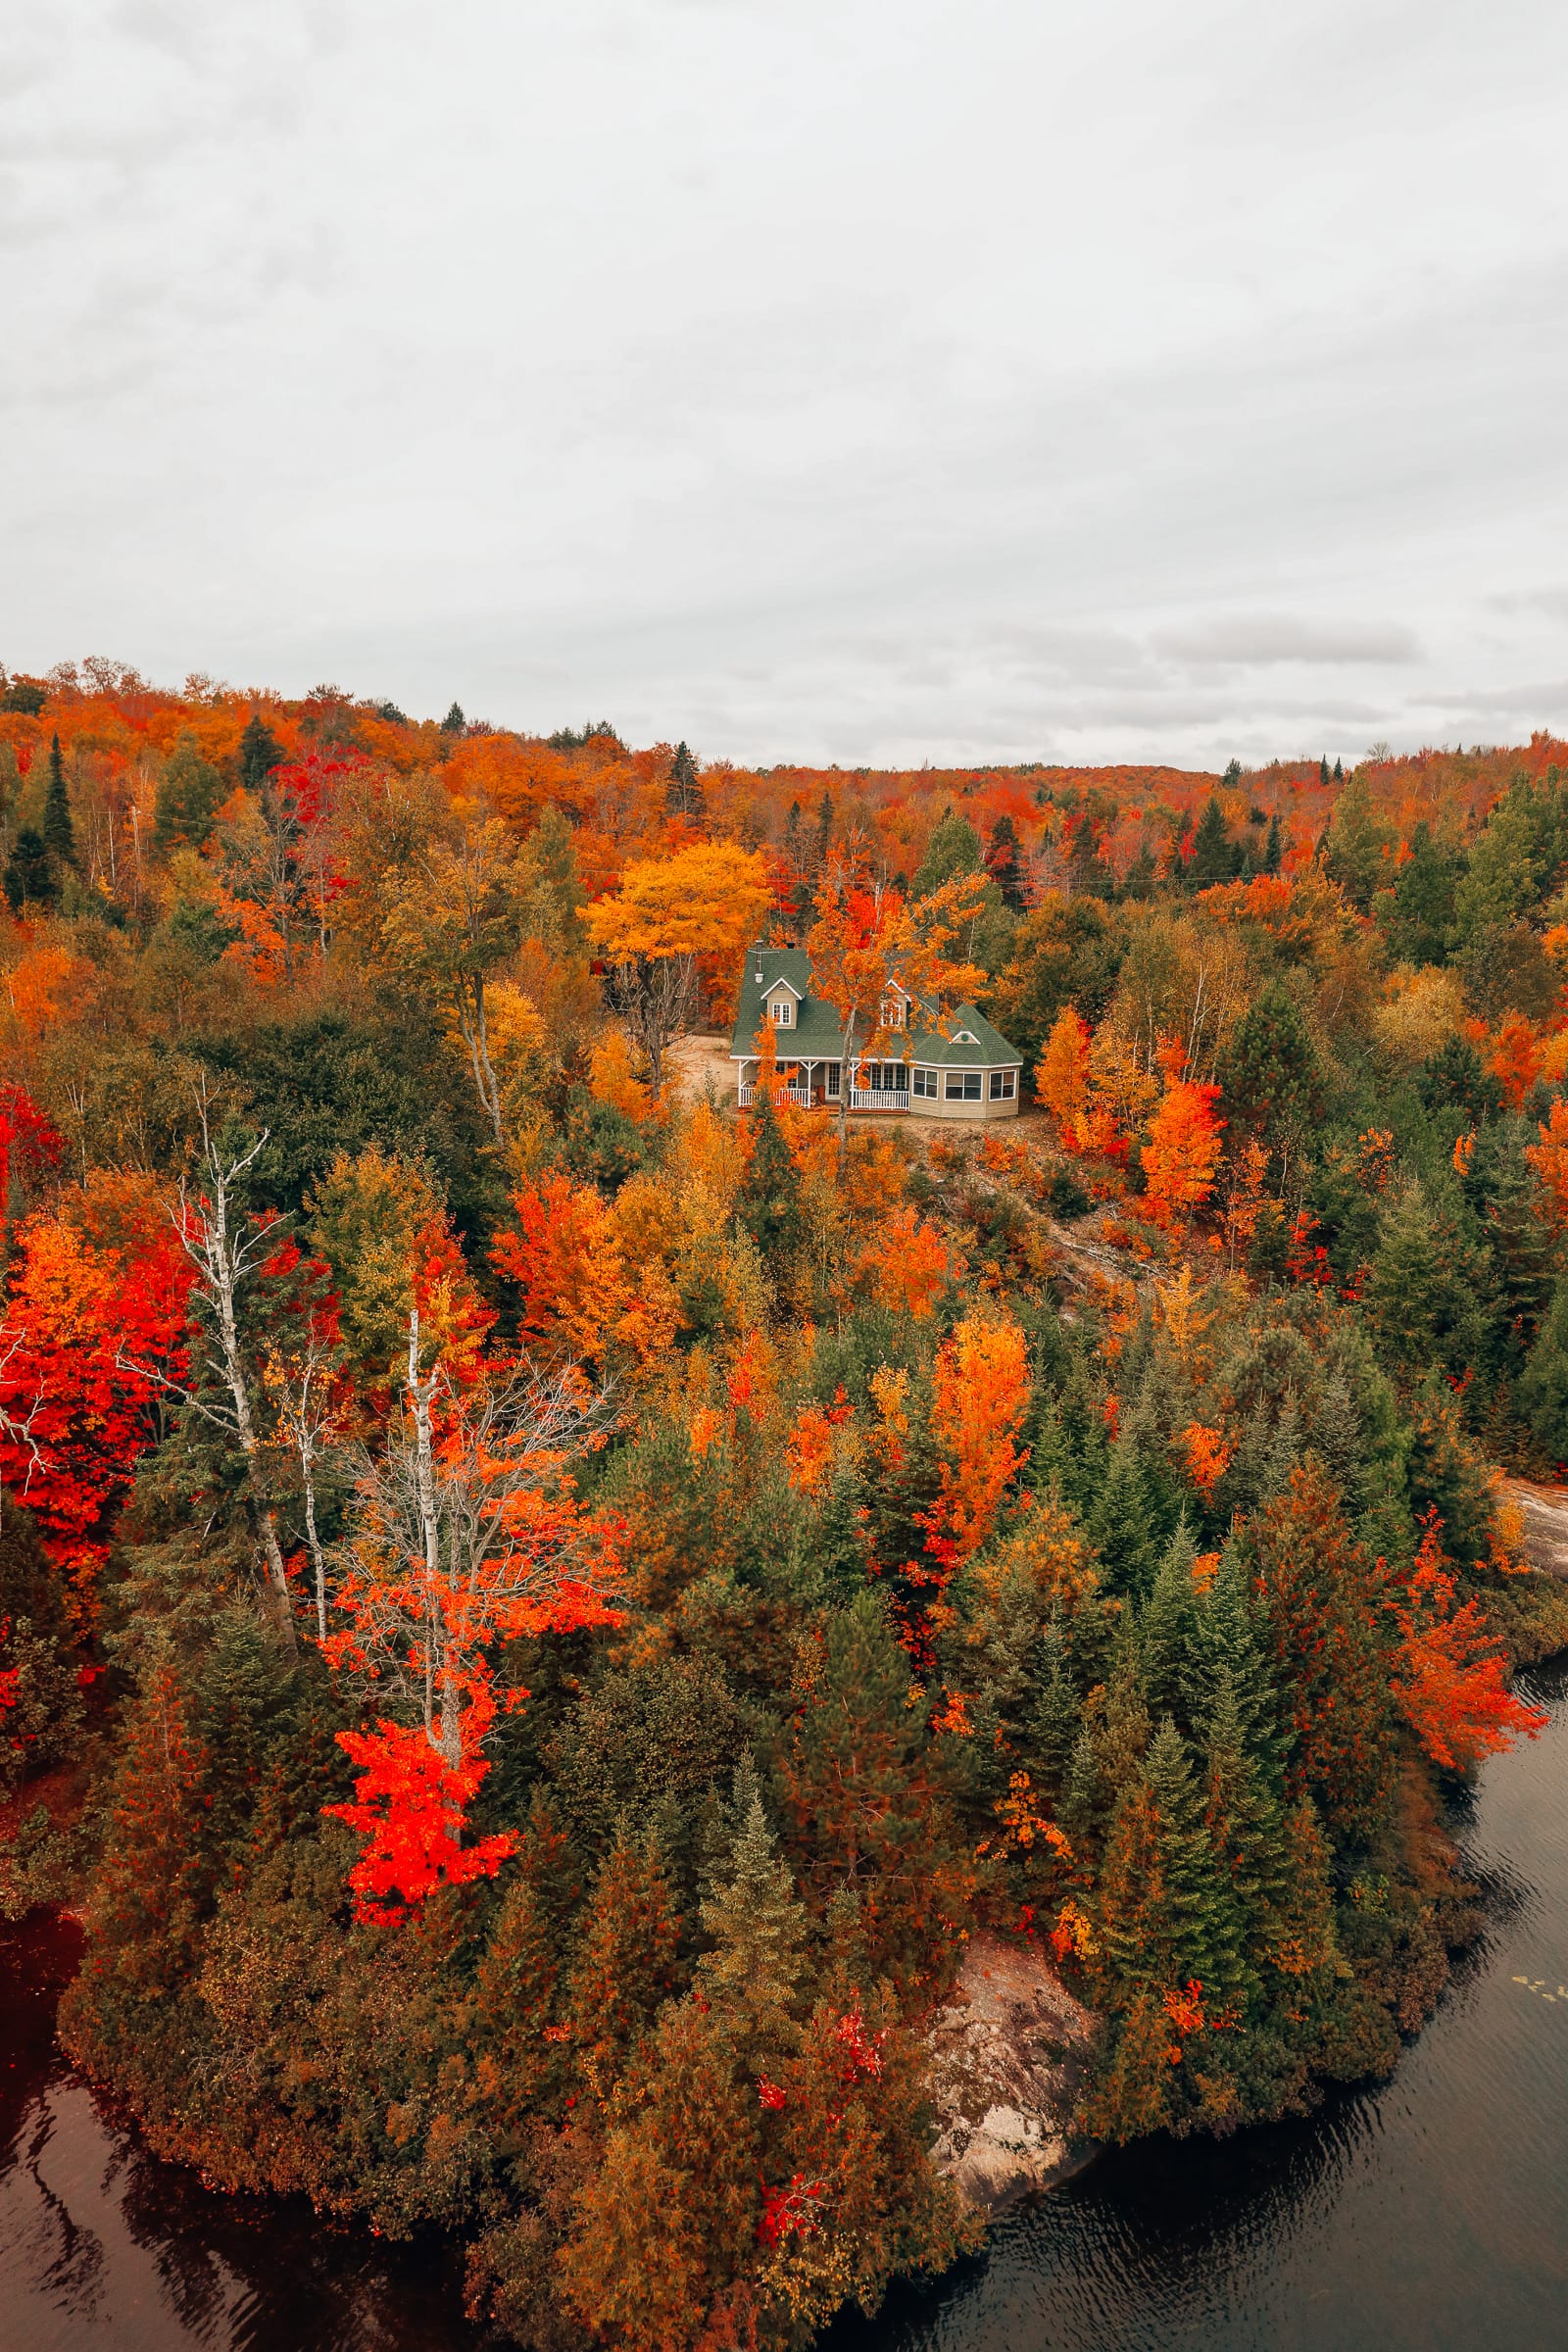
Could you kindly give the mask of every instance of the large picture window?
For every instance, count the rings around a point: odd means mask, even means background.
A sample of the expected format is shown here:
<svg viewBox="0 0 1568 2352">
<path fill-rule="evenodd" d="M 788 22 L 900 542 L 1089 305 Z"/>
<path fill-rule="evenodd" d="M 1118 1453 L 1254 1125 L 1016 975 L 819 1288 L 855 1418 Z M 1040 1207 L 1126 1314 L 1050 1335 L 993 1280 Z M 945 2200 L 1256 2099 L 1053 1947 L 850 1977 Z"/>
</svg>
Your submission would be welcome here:
<svg viewBox="0 0 1568 2352">
<path fill-rule="evenodd" d="M 977 1071 L 949 1071 L 946 1080 L 946 1100 L 951 1100 L 979 1101 L 981 1097 L 981 1073 Z"/>
</svg>

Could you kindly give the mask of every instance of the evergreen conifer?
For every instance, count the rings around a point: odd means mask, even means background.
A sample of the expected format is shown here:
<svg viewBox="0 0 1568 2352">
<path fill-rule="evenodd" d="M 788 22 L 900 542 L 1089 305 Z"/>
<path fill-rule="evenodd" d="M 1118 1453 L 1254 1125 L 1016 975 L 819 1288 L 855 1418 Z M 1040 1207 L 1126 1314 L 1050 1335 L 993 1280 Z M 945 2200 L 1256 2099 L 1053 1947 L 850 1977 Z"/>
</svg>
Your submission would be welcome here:
<svg viewBox="0 0 1568 2352">
<path fill-rule="evenodd" d="M 59 735 L 55 731 L 50 744 L 48 777 L 41 829 L 44 846 L 53 862 L 57 879 L 63 880 L 66 867 L 74 866 L 76 857 L 74 831 Z"/>
<path fill-rule="evenodd" d="M 284 752 L 258 713 L 253 714 L 241 736 L 238 755 L 240 782 L 248 791 L 259 792 L 267 776 L 284 761 Z"/>
<path fill-rule="evenodd" d="M 1152 1740 L 1142 1773 L 1123 1797 L 1108 1838 L 1098 1889 L 1105 1964 L 1124 2007 L 1140 1988 L 1183 1987 L 1196 1979 L 1207 2004 L 1219 2007 L 1245 1989 L 1248 1974 L 1244 1958 L 1242 1925 L 1234 1893 L 1218 1870 L 1188 1750 L 1168 1716 Z"/>
<path fill-rule="evenodd" d="M 1519 1402 L 1546 1464 L 1561 1474 L 1568 1461 L 1568 1275 L 1558 1279 L 1546 1313 L 1544 1317 L 1519 1387 Z"/>
<path fill-rule="evenodd" d="M 1283 840 L 1278 811 L 1273 811 L 1270 818 L 1263 859 L 1264 872 L 1276 876 L 1281 870 L 1283 853 Z"/>
<path fill-rule="evenodd" d="M 1019 844 L 1016 829 L 1010 816 L 1003 813 L 993 827 L 987 860 L 988 867 L 1005 905 L 1017 913 L 1025 910 Z"/>
<path fill-rule="evenodd" d="M 1157 1714 L 1179 1711 L 1188 1674 L 1188 1652 L 1197 1628 L 1199 1601 L 1192 1575 L 1196 1546 L 1184 1515 L 1160 1559 L 1140 1622 L 1144 1682 L 1148 1704 Z"/>
<path fill-rule="evenodd" d="M 1217 799 L 1211 796 L 1204 808 L 1197 829 L 1192 856 L 1187 868 L 1188 884 L 1195 892 L 1228 882 L 1236 876 L 1238 860 L 1233 854 L 1225 819 Z"/>
<path fill-rule="evenodd" d="M 200 849 L 210 838 L 221 794 L 221 780 L 217 769 L 202 758 L 193 733 L 182 730 L 166 762 L 156 790 L 153 847 L 163 857 L 181 844 Z"/>
<path fill-rule="evenodd" d="M 749 1114 L 751 1152 L 739 1192 L 739 1220 L 757 1243 L 765 1264 L 783 1271 L 799 1247 L 804 1230 L 799 1172 L 780 1126 L 770 1091 L 760 1086 Z"/>
<path fill-rule="evenodd" d="M 706 803 L 696 760 L 683 739 L 675 748 L 666 788 L 666 807 L 669 812 L 699 823 L 705 814 Z"/>
<path fill-rule="evenodd" d="M 54 904 L 60 894 L 53 864 L 40 832 L 26 825 L 18 833 L 4 876 L 5 892 L 13 912 L 21 912 L 24 904 L 31 903 L 47 907 Z"/>
<path fill-rule="evenodd" d="M 737 2040 L 754 2056 L 780 2051 L 799 2038 L 795 2010 L 805 1960 L 806 1915 L 764 1815 L 760 1795 L 754 1791 L 743 1826 L 733 1844 L 728 1874 L 701 1905 L 702 1926 L 715 1946 L 698 1960 L 698 1975 L 710 2004 Z"/>
<path fill-rule="evenodd" d="M 582 2068 L 598 2097 L 607 2098 L 632 2050 L 674 1986 L 679 1929 L 657 1843 L 651 1838 L 633 1846 L 622 1825 L 596 1880 L 569 1985 L 569 2016 Z"/>
</svg>

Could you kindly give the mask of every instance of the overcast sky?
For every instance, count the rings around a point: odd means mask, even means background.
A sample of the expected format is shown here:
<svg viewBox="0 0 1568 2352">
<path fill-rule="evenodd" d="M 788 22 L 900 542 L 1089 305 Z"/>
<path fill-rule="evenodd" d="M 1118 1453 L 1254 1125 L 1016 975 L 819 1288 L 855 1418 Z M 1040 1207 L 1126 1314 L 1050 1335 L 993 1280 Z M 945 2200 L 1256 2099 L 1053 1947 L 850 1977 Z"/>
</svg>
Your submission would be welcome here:
<svg viewBox="0 0 1568 2352">
<path fill-rule="evenodd" d="M 322 678 L 438 716 L 452 699 L 494 721 L 537 730 L 606 715 L 636 741 L 687 736 L 702 756 L 754 760 L 1152 760 L 1193 764 L 1568 730 L 1568 11 L 1559 0 L 52 0 L 9 13 L 0 84 L 0 657 L 15 670 L 100 652 L 173 683 L 191 668 L 298 693 Z"/>
</svg>

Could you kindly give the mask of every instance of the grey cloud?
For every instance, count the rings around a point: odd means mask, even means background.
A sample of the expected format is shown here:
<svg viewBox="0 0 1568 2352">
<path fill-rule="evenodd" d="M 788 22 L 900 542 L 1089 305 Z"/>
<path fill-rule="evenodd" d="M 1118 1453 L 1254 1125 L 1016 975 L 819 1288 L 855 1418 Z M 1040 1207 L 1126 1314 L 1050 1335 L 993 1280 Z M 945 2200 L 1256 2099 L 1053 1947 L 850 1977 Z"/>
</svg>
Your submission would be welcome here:
<svg viewBox="0 0 1568 2352">
<path fill-rule="evenodd" d="M 439 711 L 452 700 L 531 726 L 604 710 L 646 738 L 712 729 L 702 749 L 738 758 L 1135 757 L 1192 761 L 1422 737 L 1556 719 L 1568 461 L 1560 426 L 1568 341 L 1554 106 L 1568 63 L 1568 12 L 1527 0 L 1485 22 L 1458 0 L 1325 0 L 1311 24 L 1197 0 L 1178 23 L 1153 0 L 1060 12 L 994 0 L 976 17 L 939 0 L 800 0 L 793 10 L 587 0 L 571 11 L 473 0 L 442 20 L 407 0 L 234 0 L 219 11 L 172 0 L 59 0 L 31 18 L 0 102 L 7 339 L 0 488 L 10 522 L 0 653 L 35 667 L 89 640 L 169 678 L 195 667 L 301 688 L 326 672 Z M 1277 169 L 1298 129 L 1310 130 L 1310 172 Z"/>
<path fill-rule="evenodd" d="M 1400 664 L 1418 661 L 1421 649 L 1413 632 L 1396 624 L 1320 621 L 1286 614 L 1253 612 L 1223 615 L 1157 632 L 1152 641 L 1158 651 L 1198 666 L 1258 666 L 1291 663 L 1327 665 Z"/>
</svg>

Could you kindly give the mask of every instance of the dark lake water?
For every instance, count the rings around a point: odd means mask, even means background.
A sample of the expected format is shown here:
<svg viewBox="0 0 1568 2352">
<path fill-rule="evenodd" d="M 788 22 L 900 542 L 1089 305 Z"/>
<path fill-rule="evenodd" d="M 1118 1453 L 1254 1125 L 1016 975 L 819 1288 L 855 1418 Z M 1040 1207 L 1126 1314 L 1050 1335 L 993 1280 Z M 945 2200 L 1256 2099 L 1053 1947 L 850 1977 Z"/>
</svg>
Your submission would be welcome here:
<svg viewBox="0 0 1568 2352">
<path fill-rule="evenodd" d="M 1437 2016 L 1387 2084 L 1333 2097 L 1309 2120 L 1214 2143 L 1152 2143 L 1103 2159 L 1077 2180 L 1000 2224 L 985 2254 L 923 2294 L 899 2294 L 875 2323 L 835 2328 L 830 2352 L 1463 2352 L 1568 2344 L 1568 1674 L 1559 1664 L 1523 1685 L 1552 1718 L 1541 1740 L 1487 1767 L 1460 1822 L 1470 1872 L 1486 1888 L 1486 1936 L 1461 1961 Z M 74 1930 L 53 1924 L 0 1936 L 0 2340 L 9 2352 L 473 2352 L 479 2341 L 438 2258 L 318 2224 L 308 2208 L 211 2195 L 191 2175 L 149 2159 L 133 2132 L 63 2062 L 53 2042 L 53 2005 L 76 1956 Z"/>
</svg>

